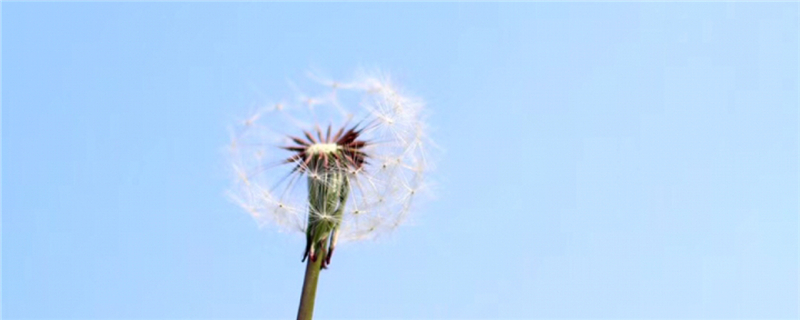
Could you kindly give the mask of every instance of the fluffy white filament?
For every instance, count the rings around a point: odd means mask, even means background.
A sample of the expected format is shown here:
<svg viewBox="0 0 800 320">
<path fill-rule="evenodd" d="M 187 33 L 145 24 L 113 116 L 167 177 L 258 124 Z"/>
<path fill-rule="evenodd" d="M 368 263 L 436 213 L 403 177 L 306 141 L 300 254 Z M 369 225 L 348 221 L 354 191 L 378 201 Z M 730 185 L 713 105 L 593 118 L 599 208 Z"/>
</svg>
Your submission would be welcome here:
<svg viewBox="0 0 800 320">
<path fill-rule="evenodd" d="M 319 131 L 325 133 L 329 125 L 336 131 L 343 126 L 349 128 L 355 125 L 365 128 L 358 139 L 369 142 L 362 150 L 367 154 L 367 163 L 358 169 L 350 168 L 350 191 L 339 234 L 339 241 L 368 239 L 394 229 L 405 220 L 423 186 L 425 174 L 429 167 L 426 157 L 428 142 L 424 120 L 424 105 L 421 100 L 405 95 L 391 84 L 385 76 L 366 75 L 349 82 L 320 81 L 324 92 L 315 96 L 304 96 L 295 103 L 279 103 L 262 108 L 244 120 L 234 129 L 230 151 L 234 180 L 230 193 L 231 198 L 254 217 L 262 225 L 274 226 L 286 231 L 305 232 L 308 210 L 308 188 L 306 176 L 314 172 L 291 172 L 298 163 L 284 163 L 293 153 L 279 147 L 291 145 L 290 136 L 302 136 L 305 130 L 315 135 Z M 310 147 L 311 152 L 328 150 L 337 146 L 319 143 Z"/>
</svg>

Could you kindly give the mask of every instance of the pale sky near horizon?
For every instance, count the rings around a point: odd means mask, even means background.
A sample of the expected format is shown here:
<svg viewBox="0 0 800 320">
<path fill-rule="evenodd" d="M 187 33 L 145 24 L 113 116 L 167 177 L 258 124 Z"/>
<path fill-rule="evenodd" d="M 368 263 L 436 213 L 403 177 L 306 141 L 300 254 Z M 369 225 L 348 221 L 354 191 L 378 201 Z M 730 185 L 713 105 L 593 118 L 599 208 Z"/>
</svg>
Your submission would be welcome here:
<svg viewBox="0 0 800 320">
<path fill-rule="evenodd" d="M 319 318 L 473 318 L 798 319 L 799 257 L 798 37 L 800 6 L 796 3 L 520 3 L 488 4 L 426 3 L 2 3 L 2 315 L 4 319 L 55 319 L 294 318 L 303 277 L 302 237 L 263 229 L 224 195 L 229 183 L 223 149 L 229 138 L 227 128 L 261 102 L 291 97 L 290 83 L 313 69 L 343 80 L 359 68 L 381 68 L 403 87 L 428 101 L 433 137 L 443 149 L 435 174 L 435 197 L 414 214 L 412 223 L 377 241 L 338 247 L 330 268 L 321 274 L 315 314 Z"/>
</svg>

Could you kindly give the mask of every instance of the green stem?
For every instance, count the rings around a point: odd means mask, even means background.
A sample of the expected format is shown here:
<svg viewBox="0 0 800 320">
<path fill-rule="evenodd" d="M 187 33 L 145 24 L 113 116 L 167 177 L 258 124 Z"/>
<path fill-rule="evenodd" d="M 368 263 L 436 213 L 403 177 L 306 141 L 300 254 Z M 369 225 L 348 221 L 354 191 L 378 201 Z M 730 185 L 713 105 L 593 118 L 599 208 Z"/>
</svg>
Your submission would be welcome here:
<svg viewBox="0 0 800 320">
<path fill-rule="evenodd" d="M 306 268 L 300 303 L 298 311 L 297 320 L 312 320 L 317 285 L 322 261 L 327 256 L 323 246 L 321 246 L 323 249 L 316 253 L 316 261 L 312 261 L 309 256 Z"/>
</svg>

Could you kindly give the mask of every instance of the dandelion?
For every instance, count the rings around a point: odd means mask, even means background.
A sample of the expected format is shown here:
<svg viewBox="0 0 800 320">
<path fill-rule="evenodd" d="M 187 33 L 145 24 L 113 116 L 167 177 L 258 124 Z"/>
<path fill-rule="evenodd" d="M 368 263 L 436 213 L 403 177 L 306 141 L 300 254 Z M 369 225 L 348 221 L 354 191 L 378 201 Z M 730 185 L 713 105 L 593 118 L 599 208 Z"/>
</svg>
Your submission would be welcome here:
<svg viewBox="0 0 800 320">
<path fill-rule="evenodd" d="M 323 87 L 320 94 L 308 96 L 299 92 L 295 102 L 280 102 L 259 109 L 234 128 L 230 149 L 235 180 L 230 193 L 231 198 L 263 225 L 304 233 L 306 240 L 302 261 L 308 261 L 298 319 L 310 319 L 319 271 L 330 264 L 335 247 L 342 242 L 375 238 L 396 228 L 405 221 L 416 198 L 424 188 L 424 177 L 430 166 L 426 156 L 426 149 L 430 143 L 427 138 L 422 101 L 403 93 L 383 75 L 364 74 L 349 82 L 316 80 Z"/>
</svg>

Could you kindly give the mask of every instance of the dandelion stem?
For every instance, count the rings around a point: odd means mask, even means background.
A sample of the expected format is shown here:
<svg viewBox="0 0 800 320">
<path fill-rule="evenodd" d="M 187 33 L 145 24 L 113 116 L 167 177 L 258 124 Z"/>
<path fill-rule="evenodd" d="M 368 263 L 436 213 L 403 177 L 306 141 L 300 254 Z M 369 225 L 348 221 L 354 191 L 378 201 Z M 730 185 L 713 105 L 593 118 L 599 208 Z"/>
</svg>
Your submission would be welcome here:
<svg viewBox="0 0 800 320">
<path fill-rule="evenodd" d="M 312 319 L 315 300 L 316 290 L 322 263 L 326 255 L 323 247 L 322 252 L 320 252 L 316 259 L 308 259 L 299 307 L 298 311 L 297 320 L 310 320 Z"/>
</svg>

